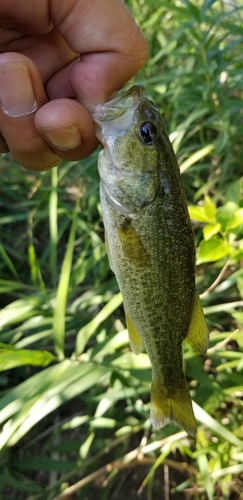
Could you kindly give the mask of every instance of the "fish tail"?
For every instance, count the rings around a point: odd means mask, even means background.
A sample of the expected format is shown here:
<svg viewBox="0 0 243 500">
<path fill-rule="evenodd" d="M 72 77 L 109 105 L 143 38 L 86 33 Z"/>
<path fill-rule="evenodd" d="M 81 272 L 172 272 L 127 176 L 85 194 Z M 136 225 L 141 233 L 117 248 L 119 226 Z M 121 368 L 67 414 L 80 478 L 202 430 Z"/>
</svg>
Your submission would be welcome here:
<svg viewBox="0 0 243 500">
<path fill-rule="evenodd" d="M 173 422 L 186 431 L 190 435 L 195 436 L 197 431 L 195 418 L 193 412 L 191 399 L 188 387 L 185 381 L 181 382 L 177 390 L 173 391 L 173 395 L 168 393 L 164 385 L 159 381 L 155 379 L 152 383 L 151 394 L 151 421 L 154 428 L 158 429 L 171 422 Z"/>
</svg>

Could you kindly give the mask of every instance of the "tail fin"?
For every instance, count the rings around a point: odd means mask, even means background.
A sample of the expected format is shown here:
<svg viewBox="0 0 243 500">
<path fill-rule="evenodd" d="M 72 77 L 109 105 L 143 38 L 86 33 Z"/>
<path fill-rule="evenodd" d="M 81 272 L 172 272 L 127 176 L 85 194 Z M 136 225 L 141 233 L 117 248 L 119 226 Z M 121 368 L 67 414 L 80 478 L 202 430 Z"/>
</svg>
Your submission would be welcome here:
<svg viewBox="0 0 243 500">
<path fill-rule="evenodd" d="M 154 428 L 158 429 L 171 422 L 173 422 L 183 429 L 190 435 L 195 436 L 197 431 L 195 418 L 193 412 L 189 390 L 185 380 L 173 393 L 169 395 L 164 386 L 158 380 L 153 380 L 151 392 L 151 421 Z"/>
</svg>

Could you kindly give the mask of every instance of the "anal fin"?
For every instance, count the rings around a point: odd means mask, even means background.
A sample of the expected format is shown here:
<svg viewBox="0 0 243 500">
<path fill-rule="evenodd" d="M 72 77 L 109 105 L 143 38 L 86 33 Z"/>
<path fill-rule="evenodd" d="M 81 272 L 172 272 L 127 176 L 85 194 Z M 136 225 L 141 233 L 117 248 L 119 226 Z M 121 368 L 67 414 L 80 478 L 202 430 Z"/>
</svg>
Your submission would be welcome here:
<svg viewBox="0 0 243 500">
<path fill-rule="evenodd" d="M 142 341 L 141 337 L 138 332 L 132 321 L 129 316 L 127 312 L 125 311 L 126 322 L 128 331 L 131 348 L 133 352 L 137 355 L 141 352 L 142 346 Z"/>
<path fill-rule="evenodd" d="M 207 349 L 209 336 L 208 327 L 204 315 L 200 301 L 199 297 L 200 296 L 196 295 L 194 301 L 191 319 L 186 339 L 189 343 L 198 349 L 201 353 L 205 353 Z"/>
</svg>

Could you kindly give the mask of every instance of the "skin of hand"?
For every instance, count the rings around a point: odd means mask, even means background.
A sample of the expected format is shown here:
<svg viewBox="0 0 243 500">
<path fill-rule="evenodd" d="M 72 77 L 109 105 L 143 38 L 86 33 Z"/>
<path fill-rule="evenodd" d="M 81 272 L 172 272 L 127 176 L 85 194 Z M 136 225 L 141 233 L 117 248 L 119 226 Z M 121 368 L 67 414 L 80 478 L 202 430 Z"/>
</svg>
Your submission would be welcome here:
<svg viewBox="0 0 243 500">
<path fill-rule="evenodd" d="M 0 5 L 0 153 L 10 151 L 15 160 L 28 169 L 38 171 L 46 170 L 59 164 L 62 159 L 73 161 L 85 158 L 93 152 L 97 145 L 92 118 L 88 110 L 92 106 L 107 101 L 113 93 L 123 86 L 145 63 L 148 51 L 147 43 L 142 33 L 122 0 L 20 0 L 1 0 Z"/>
</svg>

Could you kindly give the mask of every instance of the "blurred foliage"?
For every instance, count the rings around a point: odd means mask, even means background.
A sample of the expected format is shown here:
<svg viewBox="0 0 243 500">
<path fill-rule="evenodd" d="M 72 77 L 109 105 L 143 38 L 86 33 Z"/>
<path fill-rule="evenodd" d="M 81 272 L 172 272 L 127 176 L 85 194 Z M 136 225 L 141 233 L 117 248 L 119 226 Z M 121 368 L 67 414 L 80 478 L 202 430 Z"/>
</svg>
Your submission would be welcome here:
<svg viewBox="0 0 243 500">
<path fill-rule="evenodd" d="M 97 153 L 81 163 L 64 163 L 57 169 L 40 174 L 27 173 L 7 155 L 1 157 L 0 221 L 0 418 L 2 429 L 0 436 L 0 498 L 39 500 L 73 498 L 91 500 L 99 495 L 100 500 L 134 498 L 217 499 L 231 500 L 243 498 L 243 356 L 243 278 L 242 115 L 242 80 L 243 6 L 241 0 L 217 1 L 182 1 L 129 0 L 128 5 L 149 41 L 150 55 L 146 65 L 132 83 L 141 82 L 159 107 L 166 121 L 181 170 L 197 245 L 197 284 L 211 332 L 208 353 L 202 358 L 189 344 L 184 346 L 185 367 L 198 423 L 196 442 L 171 424 L 157 432 L 151 430 L 149 418 L 150 366 L 146 353 L 136 357 L 129 348 L 121 297 L 106 256 L 98 193 Z M 143 472 L 132 475 L 134 468 Z"/>
</svg>

